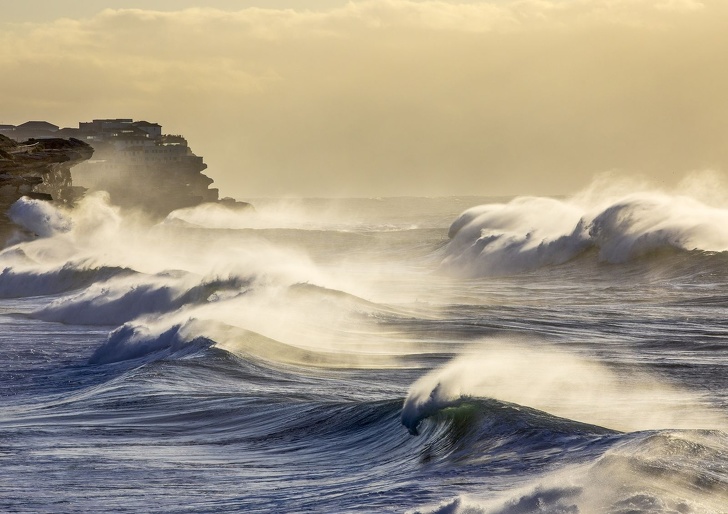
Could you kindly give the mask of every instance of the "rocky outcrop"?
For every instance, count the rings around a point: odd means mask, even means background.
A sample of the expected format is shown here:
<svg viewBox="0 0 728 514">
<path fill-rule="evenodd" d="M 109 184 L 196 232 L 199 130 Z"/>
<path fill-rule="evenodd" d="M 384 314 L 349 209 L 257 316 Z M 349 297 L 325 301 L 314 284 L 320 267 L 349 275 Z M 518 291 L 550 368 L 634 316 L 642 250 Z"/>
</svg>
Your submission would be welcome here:
<svg viewBox="0 0 728 514">
<path fill-rule="evenodd" d="M 6 155 L 10 167 L 22 160 L 24 170 L 37 158 L 42 174 L 21 173 L 22 177 L 6 177 L 6 193 L 12 198 L 19 193 L 29 195 L 50 195 L 55 201 L 72 202 L 80 191 L 103 191 L 107 193 L 112 204 L 121 208 L 144 212 L 151 219 L 163 219 L 172 211 L 202 204 L 220 202 L 218 188 L 211 187 L 214 180 L 202 173 L 207 167 L 202 157 L 194 154 L 183 135 L 163 134 L 161 124 L 145 121 L 135 121 L 129 117 L 79 122 L 78 128 L 62 128 L 45 121 L 30 121 L 17 126 L 0 124 L 0 135 L 5 134 L 16 141 L 32 138 L 22 143 L 14 143 L 6 138 L 4 143 L 16 145 Z M 84 188 L 74 188 L 71 183 L 70 166 L 64 164 L 48 167 L 48 152 L 54 149 L 49 146 L 49 141 L 56 141 L 63 151 L 82 151 L 85 162 L 73 167 L 73 183 Z M 249 204 L 232 200 L 222 204 L 235 208 Z M 69 156 L 68 164 L 77 162 L 74 156 Z M 93 154 L 93 160 L 86 156 L 89 148 Z M 45 139 L 58 136 L 70 139 Z"/>
<path fill-rule="evenodd" d="M 142 211 L 151 219 L 162 219 L 175 210 L 210 203 L 218 203 L 232 209 L 252 208 L 249 204 L 229 198 L 219 199 L 218 189 L 213 187 L 213 179 L 202 173 L 207 167 L 202 157 L 194 154 L 183 135 L 162 134 L 162 125 L 125 118 L 112 119 L 95 119 L 90 122 L 80 122 L 78 128 L 59 129 L 56 125 L 43 121 L 31 121 L 18 126 L 0 125 L 0 225 L 8 225 L 6 210 L 22 195 L 70 204 L 87 192 L 105 191 L 114 206 L 135 211 Z"/>
<path fill-rule="evenodd" d="M 93 147 L 75 138 L 65 139 L 56 138 L 44 139 L 31 139 L 21 142 L 17 142 L 0 134 L 0 240 L 4 240 L 2 234 L 7 232 L 11 226 L 6 214 L 10 206 L 22 196 L 26 196 L 70 204 L 83 195 L 84 188 L 74 187 L 72 183 L 71 170 L 73 166 L 90 158 L 93 154 Z"/>
</svg>

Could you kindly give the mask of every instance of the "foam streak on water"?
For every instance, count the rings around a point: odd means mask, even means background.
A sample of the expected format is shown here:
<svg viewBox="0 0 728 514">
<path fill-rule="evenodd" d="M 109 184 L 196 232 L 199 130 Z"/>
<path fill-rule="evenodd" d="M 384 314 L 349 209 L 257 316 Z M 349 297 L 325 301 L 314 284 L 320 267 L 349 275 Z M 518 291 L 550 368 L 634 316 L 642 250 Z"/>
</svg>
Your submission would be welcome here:
<svg viewBox="0 0 728 514">
<path fill-rule="evenodd" d="M 208 205 L 172 213 L 163 223 L 151 224 L 141 215 L 122 214 L 102 195 L 90 196 L 72 211 L 22 198 L 10 215 L 36 237 L 20 236 L 0 256 L 0 512 L 348 512 L 527 513 L 728 512 L 728 387 L 726 361 L 728 346 L 728 211 L 714 188 L 708 197 L 693 181 L 678 194 L 630 186 L 629 193 L 605 181 L 571 198 L 416 198 L 325 200 L 253 200 L 256 211 Z"/>
</svg>

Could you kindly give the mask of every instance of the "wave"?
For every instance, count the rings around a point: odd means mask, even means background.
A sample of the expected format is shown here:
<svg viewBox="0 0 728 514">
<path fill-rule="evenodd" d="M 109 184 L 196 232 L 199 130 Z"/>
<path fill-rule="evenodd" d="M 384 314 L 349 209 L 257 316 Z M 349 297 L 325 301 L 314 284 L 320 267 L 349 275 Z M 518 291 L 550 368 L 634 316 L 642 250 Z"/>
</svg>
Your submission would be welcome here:
<svg viewBox="0 0 728 514">
<path fill-rule="evenodd" d="M 232 295 L 243 294 L 250 284 L 249 280 L 237 277 L 205 279 L 181 272 L 175 273 L 166 272 L 152 276 L 137 274 L 113 278 L 100 282 L 94 283 L 75 296 L 68 296 L 55 300 L 48 305 L 33 312 L 33 316 L 43 320 L 88 325 L 117 325 L 145 315 L 167 313 L 198 304 L 216 300 L 227 293 Z"/>
<path fill-rule="evenodd" d="M 246 359 L 314 367 L 360 368 L 365 367 L 383 368 L 396 365 L 400 357 L 377 338 L 372 329 L 377 326 L 367 322 L 373 314 L 394 312 L 349 293 L 306 283 L 277 288 L 261 287 L 253 281 L 237 278 L 208 280 L 178 272 L 153 277 L 136 275 L 92 285 L 77 295 L 58 299 L 31 314 L 35 318 L 79 324 L 110 325 L 123 323 L 94 354 L 91 363 L 111 363 L 143 357 L 154 360 L 160 356 L 179 355 L 186 345 L 196 349 L 201 341 Z"/>
<path fill-rule="evenodd" d="M 396 366 L 398 362 L 396 356 L 373 352 L 363 352 L 344 347 L 336 348 L 326 345 L 315 347 L 302 346 L 299 340 L 289 343 L 266 336 L 248 329 L 211 319 L 202 319 L 189 316 L 185 313 L 178 313 L 172 316 L 157 319 L 143 318 L 125 324 L 111 332 L 106 341 L 97 349 L 89 360 L 90 364 L 107 364 L 142 359 L 146 362 L 160 359 L 185 357 L 202 349 L 214 347 L 251 362 L 264 362 L 276 365 L 293 365 L 311 368 L 339 368 L 346 369 L 369 368 L 384 368 Z"/>
<path fill-rule="evenodd" d="M 102 196 L 86 198 L 77 210 L 67 212 L 71 228 L 17 244 L 0 252 L 0 264 L 7 266 L 0 276 L 0 296 L 66 295 L 37 302 L 30 316 L 40 320 L 80 325 L 119 326 L 91 358 L 93 364 L 164 358 L 213 345 L 239 355 L 281 363 L 321 367 L 391 367 L 397 358 L 385 339 L 376 336 L 377 321 L 369 319 L 381 312 L 390 315 L 393 311 L 347 291 L 347 284 L 358 283 L 344 274 L 325 273 L 302 252 L 254 238 L 218 238 L 219 234 L 162 226 L 149 226 L 138 220 L 121 218 Z"/>
<path fill-rule="evenodd" d="M 534 341 L 527 346 L 513 339 L 488 340 L 476 353 L 461 356 L 422 377 L 411 387 L 403 407 L 401 422 L 411 433 L 416 434 L 420 423 L 425 419 L 468 398 L 491 398 L 537 409 L 564 418 L 621 431 L 629 431 L 662 428 L 726 428 L 728 421 L 722 413 L 714 411 L 703 403 L 698 395 L 674 388 L 645 373 L 623 370 L 618 372 L 599 362 L 560 351 Z"/>
<path fill-rule="evenodd" d="M 8 214 L 13 222 L 31 232 L 40 236 L 45 237 L 70 231 L 73 225 L 72 219 L 62 210 L 53 206 L 49 202 L 22 197 L 11 206 Z"/>
<path fill-rule="evenodd" d="M 535 409 L 492 399 L 462 398 L 450 402 L 423 420 L 415 432 L 423 441 L 420 457 L 421 461 L 430 465 L 453 466 L 497 466 L 500 474 L 506 473 L 516 475 L 527 470 L 531 472 L 550 463 L 553 452 L 568 448 L 571 462 L 590 460 L 599 455 L 620 437 L 620 433 L 605 428 L 551 415 Z M 528 455 L 528 463 L 523 461 Z"/>
<path fill-rule="evenodd" d="M 728 462 L 728 433 L 716 431 L 660 431 L 634 434 L 615 441 L 599 457 L 588 463 L 574 464 L 546 473 L 541 477 L 506 493 L 479 498 L 477 493 L 445 501 L 436 506 L 418 509 L 409 512 L 423 514 L 549 514 L 588 512 L 661 514 L 667 512 L 696 513 L 723 513 L 728 502 L 728 484 L 724 470 Z"/>
<path fill-rule="evenodd" d="M 449 226 L 450 241 L 440 268 L 447 272 L 472 277 L 516 273 L 565 263 L 594 249 L 600 262 L 619 264 L 669 251 L 725 252 L 728 248 L 728 208 L 710 205 L 698 199 L 682 195 L 657 192 L 640 192 L 603 198 L 581 194 L 565 200 L 522 196 L 504 204 L 492 204 L 475 207 L 464 212 Z"/>
<path fill-rule="evenodd" d="M 108 337 L 106 342 L 96 350 L 89 360 L 89 364 L 106 364 L 143 358 L 147 361 L 165 358 L 186 356 L 213 345 L 214 341 L 201 337 L 190 338 L 183 331 L 184 325 L 175 325 L 157 334 L 147 325 L 133 325 L 125 324 L 113 331 Z"/>
<path fill-rule="evenodd" d="M 95 283 L 107 281 L 114 277 L 123 276 L 133 274 L 128 268 L 108 266 L 95 267 L 83 262 L 69 262 L 57 267 L 45 270 L 36 268 L 6 267 L 0 273 L 0 298 L 13 298 L 52 295 L 88 287 Z"/>
</svg>

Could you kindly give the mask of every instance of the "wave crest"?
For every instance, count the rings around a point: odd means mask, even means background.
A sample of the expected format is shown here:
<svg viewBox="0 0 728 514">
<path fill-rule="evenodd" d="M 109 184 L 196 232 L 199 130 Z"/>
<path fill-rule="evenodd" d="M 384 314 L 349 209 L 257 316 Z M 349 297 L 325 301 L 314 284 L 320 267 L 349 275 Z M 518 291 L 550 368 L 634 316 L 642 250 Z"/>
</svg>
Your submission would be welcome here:
<svg viewBox="0 0 728 514">
<path fill-rule="evenodd" d="M 610 263 L 622 263 L 663 250 L 695 250 L 722 252 L 728 250 L 728 209 L 709 205 L 691 197 L 664 193 L 642 192 L 601 200 L 581 196 L 566 200 L 529 197 L 517 198 L 508 203 L 479 206 L 466 211 L 452 223 L 449 231 L 450 239 L 441 270 L 467 276 L 482 276 L 514 273 L 565 263 L 591 249 L 597 249 L 599 260 Z"/>
<path fill-rule="evenodd" d="M 422 377 L 411 387 L 403 406 L 401 420 L 411 433 L 416 434 L 421 421 L 467 398 L 488 398 L 536 409 L 560 417 L 622 431 L 630 431 L 663 428 L 725 428 L 727 420 L 723 415 L 704 406 L 698 395 L 674 388 L 645 373 L 625 371 L 618 372 L 601 363 L 553 349 L 533 341 L 527 346 L 512 340 L 493 340 L 481 347 L 478 353 L 461 356 Z"/>
<path fill-rule="evenodd" d="M 71 230 L 73 226 L 73 220 L 60 209 L 45 201 L 22 197 L 13 204 L 10 209 L 8 214 L 12 221 L 27 230 L 42 237 L 48 237 L 55 234 L 67 232 Z"/>
<path fill-rule="evenodd" d="M 157 327 L 149 325 L 129 324 L 124 324 L 109 334 L 106 342 L 96 350 L 89 360 L 90 364 L 106 364 L 152 356 L 156 358 L 168 357 L 173 354 L 190 354 L 213 345 L 215 341 L 202 337 L 190 336 L 191 325 L 195 325 L 193 320 L 186 324 L 176 324 L 170 327 Z"/>
</svg>

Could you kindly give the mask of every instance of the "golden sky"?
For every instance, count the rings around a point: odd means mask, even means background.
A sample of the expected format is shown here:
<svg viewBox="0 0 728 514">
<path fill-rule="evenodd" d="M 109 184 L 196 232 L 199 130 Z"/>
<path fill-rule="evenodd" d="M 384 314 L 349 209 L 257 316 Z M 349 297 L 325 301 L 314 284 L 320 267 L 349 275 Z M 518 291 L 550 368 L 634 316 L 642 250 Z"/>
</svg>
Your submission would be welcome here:
<svg viewBox="0 0 728 514">
<path fill-rule="evenodd" d="M 196 153 L 203 156 L 223 196 L 247 197 L 288 195 L 335 196 L 564 194 L 582 188 L 598 173 L 612 170 L 645 175 L 659 184 L 672 184 L 688 172 L 707 168 L 728 171 L 728 3 L 724 0 L 533 0 L 449 1 L 382 0 L 301 2 L 289 0 L 257 1 L 173 1 L 84 1 L 66 2 L 30 0 L 3 6 L 0 36 L 0 123 L 16 124 L 39 118 L 67 127 L 93 118 L 126 117 L 159 122 L 167 133 L 184 133 Z"/>
</svg>

